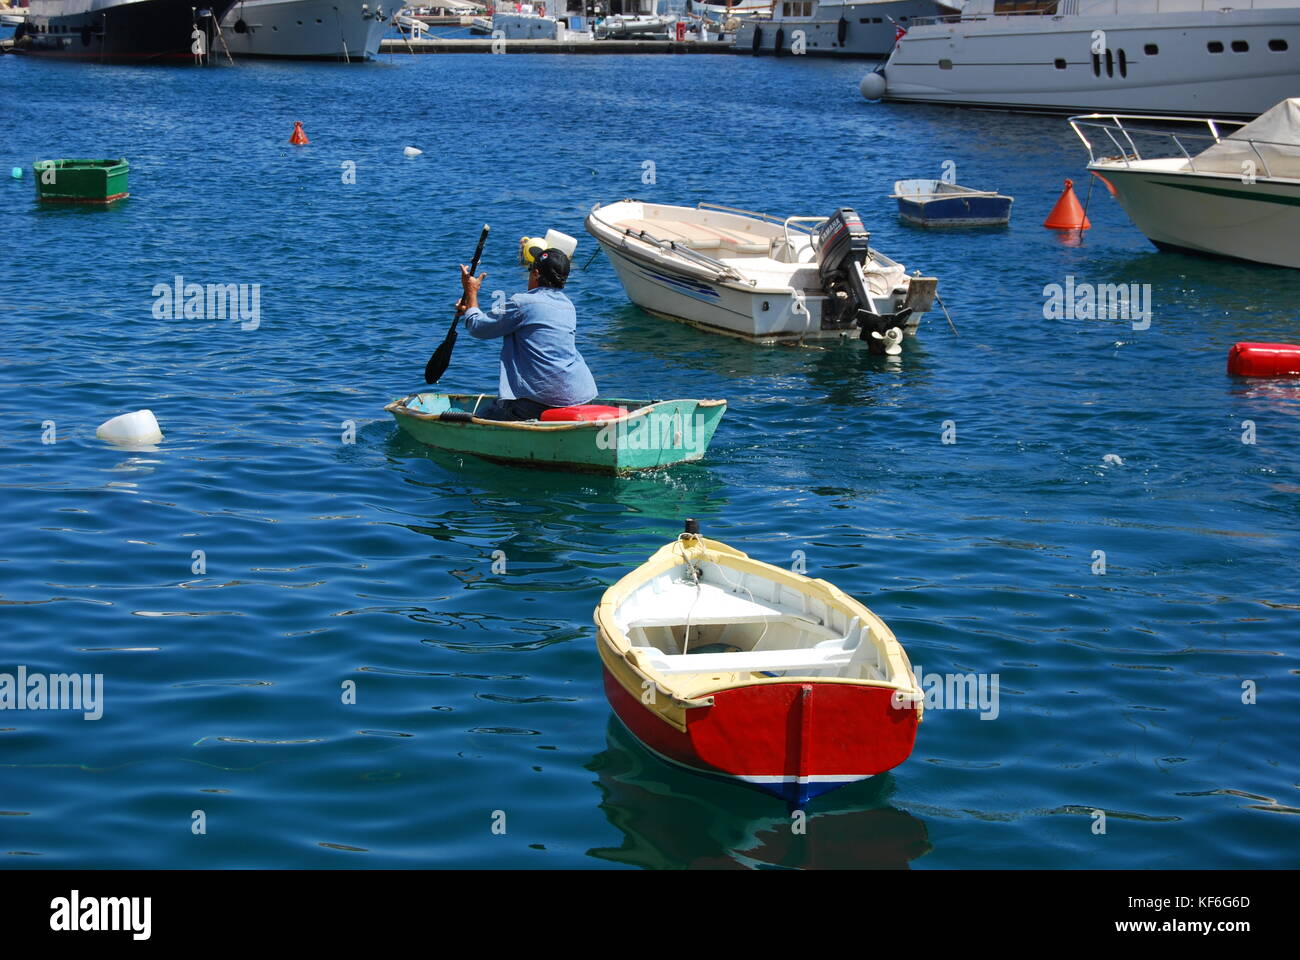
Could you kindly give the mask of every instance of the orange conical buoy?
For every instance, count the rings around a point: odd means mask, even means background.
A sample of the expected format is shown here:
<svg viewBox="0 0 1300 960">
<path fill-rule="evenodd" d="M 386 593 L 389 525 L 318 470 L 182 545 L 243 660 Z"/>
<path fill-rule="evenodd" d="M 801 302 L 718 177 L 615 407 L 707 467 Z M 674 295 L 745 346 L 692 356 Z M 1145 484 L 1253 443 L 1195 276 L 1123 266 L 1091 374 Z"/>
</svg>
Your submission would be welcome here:
<svg viewBox="0 0 1300 960">
<path fill-rule="evenodd" d="M 293 131 L 290 138 L 289 143 L 295 145 L 306 145 L 310 142 L 303 129 L 303 125 L 301 121 L 295 121 Z"/>
<path fill-rule="evenodd" d="M 1044 227 L 1055 229 L 1082 230 L 1089 229 L 1091 225 L 1084 212 L 1073 190 L 1073 180 L 1065 179 L 1063 192 L 1044 223 Z"/>
</svg>

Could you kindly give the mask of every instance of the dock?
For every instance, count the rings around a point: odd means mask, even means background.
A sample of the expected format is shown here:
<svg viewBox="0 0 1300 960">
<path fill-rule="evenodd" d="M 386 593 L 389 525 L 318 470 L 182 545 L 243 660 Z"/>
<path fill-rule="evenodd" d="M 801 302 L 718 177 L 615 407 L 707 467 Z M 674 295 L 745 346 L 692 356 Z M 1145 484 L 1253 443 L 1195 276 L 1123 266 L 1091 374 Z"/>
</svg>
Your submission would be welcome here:
<svg viewBox="0 0 1300 960">
<path fill-rule="evenodd" d="M 426 38 L 408 40 L 393 38 L 382 39 L 379 54 L 415 54 L 490 53 L 498 51 L 513 54 L 543 53 L 557 54 L 729 54 L 734 50 L 730 42 L 710 42 L 636 39 L 614 40 L 493 39 L 489 37 L 475 38 Z"/>
</svg>

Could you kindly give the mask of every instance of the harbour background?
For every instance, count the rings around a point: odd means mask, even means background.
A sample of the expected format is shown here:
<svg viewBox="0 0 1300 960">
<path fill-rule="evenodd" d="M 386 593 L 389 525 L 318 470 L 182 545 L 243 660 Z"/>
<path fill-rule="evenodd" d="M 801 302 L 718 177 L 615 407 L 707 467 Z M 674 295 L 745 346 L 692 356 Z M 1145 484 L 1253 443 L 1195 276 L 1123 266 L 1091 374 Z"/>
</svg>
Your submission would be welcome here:
<svg viewBox="0 0 1300 960">
<path fill-rule="evenodd" d="M 208 70 L 109 68 L 2 58 L 0 79 L 11 114 L 5 166 L 56 156 L 127 156 L 133 197 L 109 210 L 37 209 L 30 173 L 7 184 L 0 224 L 12 252 L 1 286 L 0 462 L 0 668 L 105 674 L 105 716 L 0 714 L 0 842 L 11 867 L 594 867 L 598 866 L 1297 867 L 1295 743 L 1300 740 L 1296 670 L 1300 387 L 1227 378 L 1223 361 L 1234 340 L 1297 340 L 1296 273 L 1156 253 L 1099 186 L 1088 204 L 1094 227 L 1078 246 L 1039 226 L 1068 175 L 1084 188 L 1083 149 L 1062 119 L 863 102 L 856 84 L 869 64 L 744 57 L 385 57 L 363 68 L 257 63 Z M 898 366 L 857 349 L 760 349 L 647 317 L 629 304 L 603 256 L 572 277 L 583 351 L 607 395 L 726 397 L 732 404 L 705 461 L 661 475 L 615 480 L 503 468 L 426 451 L 400 435 L 381 405 L 418 387 L 481 223 L 491 222 L 487 289 L 519 287 L 515 240 L 553 226 L 579 238 L 578 268 L 596 249 L 581 222 L 591 204 L 629 196 L 817 215 L 854 205 L 883 253 L 937 277 L 961 336 L 932 314 Z M 937 709 L 925 717 L 912 758 L 889 774 L 810 803 L 807 836 L 791 836 L 779 801 L 669 769 L 611 729 L 589 618 L 602 590 L 678 531 L 683 517 L 757 558 L 786 565 L 802 550 L 809 574 L 830 580 L 880 613 L 926 673 L 998 673 L 1000 717 Z M 899 224 L 889 194 L 895 179 L 940 175 L 950 159 L 960 182 L 1015 195 L 1010 229 L 928 233 Z M 152 287 L 180 275 L 199 283 L 261 283 L 261 322 L 154 320 Z M 1155 303 L 1149 330 L 1122 321 L 1044 320 L 1044 285 L 1150 282 Z M 93 438 L 98 422 L 139 406 L 155 410 L 167 439 L 155 453 L 123 453 Z M 444 386 L 494 390 L 497 347 L 462 337 Z M 293 120 L 303 120 L 311 145 L 287 146 Z M 1244 680 L 1258 682 L 1258 704 L 1242 704 Z M 1106 835 L 1092 833 L 1094 808 L 1108 812 Z M 357 682 L 357 704 L 340 703 L 344 680 Z M 195 809 L 206 811 L 207 835 L 190 833 Z M 491 833 L 493 810 L 507 812 L 507 834 Z M 193 549 L 205 550 L 207 574 L 192 573 Z"/>
</svg>

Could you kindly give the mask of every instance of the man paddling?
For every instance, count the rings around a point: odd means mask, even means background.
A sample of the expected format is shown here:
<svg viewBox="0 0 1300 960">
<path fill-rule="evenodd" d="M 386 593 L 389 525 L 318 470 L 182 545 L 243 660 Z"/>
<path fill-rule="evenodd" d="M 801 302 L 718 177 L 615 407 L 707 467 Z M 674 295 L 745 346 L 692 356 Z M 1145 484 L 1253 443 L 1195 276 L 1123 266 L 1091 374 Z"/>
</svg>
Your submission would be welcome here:
<svg viewBox="0 0 1300 960">
<path fill-rule="evenodd" d="M 598 391 L 593 378 L 575 343 L 576 309 L 563 291 L 570 269 L 570 259 L 561 249 L 532 247 L 528 252 L 532 256 L 527 291 L 510 297 L 501 307 L 485 313 L 478 306 L 478 292 L 486 273 L 474 278 L 467 267 L 461 266 L 463 320 L 467 331 L 476 339 L 502 339 L 499 399 L 474 415 L 486 419 L 509 421 L 537 419 L 546 409 L 589 403 Z"/>
</svg>

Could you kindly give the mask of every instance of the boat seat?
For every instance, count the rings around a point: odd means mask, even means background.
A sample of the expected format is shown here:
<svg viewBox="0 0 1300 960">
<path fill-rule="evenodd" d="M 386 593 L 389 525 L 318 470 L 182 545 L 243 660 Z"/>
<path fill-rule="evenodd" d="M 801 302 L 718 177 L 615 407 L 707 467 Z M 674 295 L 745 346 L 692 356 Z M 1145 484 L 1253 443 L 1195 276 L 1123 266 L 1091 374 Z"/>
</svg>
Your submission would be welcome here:
<svg viewBox="0 0 1300 960">
<path fill-rule="evenodd" d="M 710 225 L 704 228 L 716 232 L 720 237 L 722 249 L 727 252 L 744 253 L 758 253 L 767 254 L 771 249 L 771 239 L 714 225 Z"/>
<path fill-rule="evenodd" d="M 692 583 L 677 581 L 667 590 L 655 593 L 651 608 L 643 613 L 641 609 L 630 610 L 624 629 L 682 626 L 687 620 L 680 611 L 690 609 L 690 626 L 742 623 L 757 623 L 782 620 L 798 622 L 801 629 L 811 632 L 823 632 L 830 637 L 838 636 L 813 616 L 782 606 L 758 602 L 709 583 L 701 583 L 698 588 Z M 673 593 L 683 594 L 674 598 Z"/>
<path fill-rule="evenodd" d="M 630 648 L 645 660 L 646 665 L 662 674 L 677 674 L 711 672 L 737 673 L 791 671 L 819 671 L 847 666 L 864 650 L 865 633 L 856 617 L 845 636 L 823 641 L 810 648 L 763 650 L 721 653 L 669 655 L 654 647 L 638 646 Z"/>
<path fill-rule="evenodd" d="M 767 253 L 770 248 L 770 240 L 716 226 L 691 223 L 675 220 L 662 220 L 631 219 L 615 223 L 616 227 L 665 241 L 670 241 L 697 250 L 718 250 L 724 253 Z"/>
</svg>

